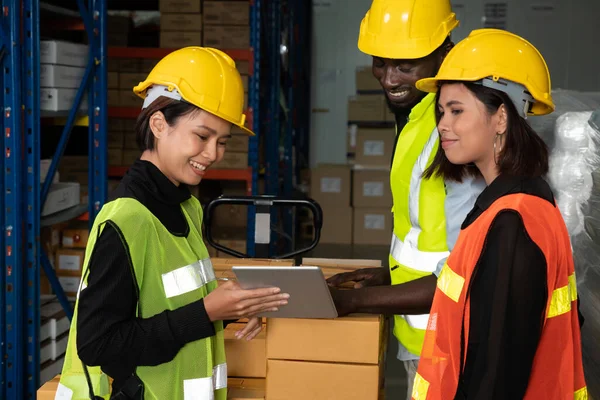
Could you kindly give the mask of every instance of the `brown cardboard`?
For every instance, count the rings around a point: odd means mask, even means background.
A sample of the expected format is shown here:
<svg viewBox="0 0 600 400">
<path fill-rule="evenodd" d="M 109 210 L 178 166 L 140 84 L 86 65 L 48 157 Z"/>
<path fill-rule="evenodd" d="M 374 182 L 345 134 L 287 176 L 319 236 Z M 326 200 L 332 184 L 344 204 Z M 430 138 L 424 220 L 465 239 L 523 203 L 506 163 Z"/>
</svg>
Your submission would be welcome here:
<svg viewBox="0 0 600 400">
<path fill-rule="evenodd" d="M 322 203 L 321 206 L 323 213 L 323 224 L 321 232 L 320 243 L 343 244 L 352 244 L 352 208 L 349 206 L 337 205 L 326 203 Z"/>
<path fill-rule="evenodd" d="M 391 164 L 391 160 L 393 152 L 395 137 L 395 128 L 371 129 L 358 128 L 356 134 L 355 164 L 363 166 L 383 166 L 389 168 Z"/>
<path fill-rule="evenodd" d="M 301 260 L 303 265 L 308 265 L 326 267 L 336 267 L 353 269 L 378 267 L 382 267 L 382 260 L 358 259 L 349 259 L 327 258 L 321 258 L 305 257 Z"/>
<path fill-rule="evenodd" d="M 161 13 L 160 22 L 160 31 L 177 31 L 202 32 L 202 14 L 198 13 Z"/>
<path fill-rule="evenodd" d="M 219 162 L 215 164 L 215 167 L 221 169 L 244 169 L 248 167 L 248 153 L 242 153 L 227 151 L 226 150 L 223 159 Z"/>
<path fill-rule="evenodd" d="M 381 122 L 385 120 L 385 101 L 383 95 L 356 95 L 358 96 L 353 96 L 348 99 L 348 121 L 373 122 Z"/>
<path fill-rule="evenodd" d="M 204 37 L 204 46 L 225 49 L 247 49 L 250 45 L 250 34 L 248 26 L 205 25 L 203 33 Z"/>
<path fill-rule="evenodd" d="M 245 324 L 234 323 L 227 326 L 224 331 L 225 347 L 227 363 L 228 376 L 235 377 L 239 377 L 262 378 L 266 377 L 266 333 L 264 330 L 260 333 L 253 340 L 249 341 L 243 339 L 239 340 L 235 337 L 235 333 L 245 327 Z"/>
<path fill-rule="evenodd" d="M 124 125 L 125 119 L 117 118 L 109 118 L 108 121 L 108 130 L 111 131 L 121 132 L 125 130 Z"/>
<path fill-rule="evenodd" d="M 108 151 L 108 165 L 111 166 L 119 166 L 123 165 L 123 149 L 121 148 L 109 148 Z"/>
<path fill-rule="evenodd" d="M 140 60 L 140 64 L 139 71 L 141 72 L 148 73 L 155 67 L 159 60 L 155 59 L 142 59 Z"/>
<path fill-rule="evenodd" d="M 266 380 L 262 378 L 228 378 L 228 393 L 227 400 L 264 400 L 266 395 Z"/>
<path fill-rule="evenodd" d="M 110 70 L 107 74 L 107 85 L 108 89 L 118 89 L 119 87 L 119 72 L 110 72 Z"/>
<path fill-rule="evenodd" d="M 200 46 L 202 42 L 202 32 L 186 32 L 182 31 L 174 32 L 160 31 L 160 48 L 179 48 L 191 46 Z"/>
<path fill-rule="evenodd" d="M 248 152 L 249 148 L 249 136 L 242 134 L 237 134 L 232 128 L 232 137 L 227 141 L 226 152 Z"/>
<path fill-rule="evenodd" d="M 124 58 L 119 60 L 119 72 L 140 72 L 141 59 L 137 58 Z"/>
<path fill-rule="evenodd" d="M 249 1 L 220 1 L 206 0 L 204 3 L 204 8 L 203 12 L 204 16 L 204 23 L 207 25 L 249 25 Z"/>
<path fill-rule="evenodd" d="M 120 101 L 119 100 L 120 94 L 118 89 L 108 89 L 107 92 L 107 102 L 108 106 L 114 107 L 118 107 L 120 105 Z"/>
<path fill-rule="evenodd" d="M 248 90 L 249 77 L 246 75 L 242 75 L 241 77 L 242 81 L 243 89 L 244 87 L 244 92 L 247 92 Z"/>
<path fill-rule="evenodd" d="M 296 361 L 268 360 L 267 372 L 267 392 L 269 400 L 297 400 L 316 399 L 339 400 L 377 400 L 379 391 L 379 377 L 380 367 L 376 365 L 345 364 Z"/>
<path fill-rule="evenodd" d="M 128 166 L 132 164 L 141 156 L 141 152 L 138 150 L 124 150 L 123 153 L 123 162 L 122 160 L 123 165 Z"/>
<path fill-rule="evenodd" d="M 382 87 L 380 83 L 373 75 L 371 66 L 366 66 L 362 67 L 357 67 L 355 74 L 356 84 L 356 90 L 360 92 L 361 91 L 383 91 Z"/>
<path fill-rule="evenodd" d="M 170 13 L 174 12 L 181 13 L 201 13 L 201 8 L 202 0 L 159 0 L 159 11 L 162 13 Z"/>
<path fill-rule="evenodd" d="M 350 199 L 351 171 L 349 166 L 345 165 L 322 164 L 311 171 L 311 184 L 310 197 L 319 203 L 322 207 L 326 204 L 337 206 L 350 206 Z"/>
<path fill-rule="evenodd" d="M 85 249 L 87 245 L 89 234 L 88 228 L 70 228 L 63 230 L 62 241 L 62 248 L 81 248 Z"/>
<path fill-rule="evenodd" d="M 119 88 L 122 89 L 132 91 L 133 87 L 138 85 L 146 79 L 147 75 L 146 73 L 138 72 L 128 72 L 124 73 L 119 73 Z"/>
<path fill-rule="evenodd" d="M 44 295 L 45 294 L 52 294 L 53 292 L 52 287 L 47 276 L 46 276 L 44 271 L 43 268 L 40 268 L 40 294 Z"/>
<path fill-rule="evenodd" d="M 123 133 L 124 138 L 123 143 L 123 148 L 127 150 L 139 150 L 136 137 L 137 133 L 133 130 L 128 130 Z"/>
<path fill-rule="evenodd" d="M 241 75 L 249 75 L 249 62 L 244 60 L 235 60 L 236 66 L 238 70 Z"/>
<path fill-rule="evenodd" d="M 389 245 L 391 240 L 393 217 L 390 206 L 385 208 L 354 208 L 354 227 L 353 244 Z"/>
<path fill-rule="evenodd" d="M 247 225 L 248 207 L 244 205 L 234 205 L 224 204 L 220 205 L 214 209 L 214 223 L 213 221 L 214 226 L 224 227 L 228 228 L 232 227 L 239 228 L 245 228 Z"/>
<path fill-rule="evenodd" d="M 63 276 L 81 276 L 83 264 L 85 256 L 85 249 L 78 249 L 60 248 L 56 251 L 55 266 L 57 273 Z"/>
<path fill-rule="evenodd" d="M 130 89 L 126 90 L 122 89 L 118 91 L 119 100 L 119 105 L 123 107 L 137 107 L 141 108 L 142 104 L 143 104 L 143 100 L 139 97 Z"/>
<path fill-rule="evenodd" d="M 366 207 L 370 208 L 379 207 L 391 209 L 392 205 L 392 197 L 390 185 L 390 178 L 389 171 L 367 170 L 355 170 L 353 173 L 353 188 L 352 205 L 356 208 L 361 208 Z"/>
<path fill-rule="evenodd" d="M 107 133 L 107 147 L 110 149 L 122 149 L 124 146 L 124 133 L 120 131 L 115 131 L 109 130 Z"/>
<path fill-rule="evenodd" d="M 224 240 L 218 240 L 217 243 L 223 246 L 241 253 L 246 254 L 247 250 L 247 241 L 240 239 L 226 239 Z M 229 255 L 221 251 L 217 251 L 217 257 L 228 257 Z"/>
<path fill-rule="evenodd" d="M 365 364 L 379 365 L 382 330 L 384 323 L 384 318 L 378 315 L 356 314 L 334 319 L 269 319 L 267 323 L 267 359 L 269 359 Z"/>
</svg>

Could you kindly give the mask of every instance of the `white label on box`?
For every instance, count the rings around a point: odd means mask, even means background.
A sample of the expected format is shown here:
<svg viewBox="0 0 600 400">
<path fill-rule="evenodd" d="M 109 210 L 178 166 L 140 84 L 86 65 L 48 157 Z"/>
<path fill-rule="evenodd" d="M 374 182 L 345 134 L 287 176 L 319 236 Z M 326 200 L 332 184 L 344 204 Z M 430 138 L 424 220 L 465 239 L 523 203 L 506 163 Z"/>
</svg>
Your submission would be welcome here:
<svg viewBox="0 0 600 400">
<path fill-rule="evenodd" d="M 325 177 L 321 179 L 321 192 L 324 193 L 341 193 L 341 178 L 337 178 Z"/>
<path fill-rule="evenodd" d="M 59 255 L 59 270 L 71 270 L 76 271 L 80 269 L 80 256 L 76 255 Z"/>
<path fill-rule="evenodd" d="M 73 237 L 65 236 L 63 236 L 63 246 L 68 247 L 72 247 L 74 244 Z"/>
<path fill-rule="evenodd" d="M 363 185 L 363 196 L 368 197 L 382 197 L 384 193 L 384 183 L 382 182 L 364 182 Z"/>
<path fill-rule="evenodd" d="M 357 137 L 358 125 L 354 124 L 351 124 L 348 128 L 349 142 L 350 148 L 353 149 L 356 147 Z"/>
<path fill-rule="evenodd" d="M 79 289 L 80 279 L 82 278 L 76 277 L 67 277 L 61 276 L 59 277 L 58 278 L 60 283 L 64 291 L 70 293 L 76 293 Z"/>
<path fill-rule="evenodd" d="M 363 150 L 363 154 L 366 156 L 383 156 L 385 150 L 384 145 L 384 141 L 380 140 L 366 140 L 364 143 Z"/>
<path fill-rule="evenodd" d="M 364 219 L 364 228 L 367 230 L 384 230 L 385 228 L 385 216 L 380 214 L 365 214 Z"/>
</svg>

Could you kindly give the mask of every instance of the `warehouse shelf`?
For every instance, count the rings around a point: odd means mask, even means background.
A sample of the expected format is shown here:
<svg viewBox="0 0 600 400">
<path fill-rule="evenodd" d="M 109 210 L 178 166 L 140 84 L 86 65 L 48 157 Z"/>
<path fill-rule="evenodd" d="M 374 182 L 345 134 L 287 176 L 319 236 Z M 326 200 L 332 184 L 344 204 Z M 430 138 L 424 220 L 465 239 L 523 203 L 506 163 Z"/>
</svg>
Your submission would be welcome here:
<svg viewBox="0 0 600 400">
<path fill-rule="evenodd" d="M 40 227 L 45 227 L 70 221 L 74 219 L 77 219 L 88 213 L 88 204 L 84 203 L 64 210 L 41 218 L 40 223 Z"/>
</svg>

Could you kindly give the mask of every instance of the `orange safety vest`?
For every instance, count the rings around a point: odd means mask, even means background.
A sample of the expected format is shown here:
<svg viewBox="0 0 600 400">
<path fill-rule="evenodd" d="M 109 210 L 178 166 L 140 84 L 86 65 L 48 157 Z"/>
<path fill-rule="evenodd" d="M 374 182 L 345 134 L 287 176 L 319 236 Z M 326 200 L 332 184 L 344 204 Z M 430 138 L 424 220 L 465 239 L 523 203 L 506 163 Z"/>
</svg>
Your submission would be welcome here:
<svg viewBox="0 0 600 400">
<path fill-rule="evenodd" d="M 568 232 L 558 208 L 536 196 L 521 194 L 513 194 L 499 198 L 469 226 L 460 232 L 457 242 L 439 276 L 412 395 L 413 400 L 432 400 L 453 399 L 457 390 L 461 365 L 461 345 L 464 351 L 464 362 L 468 340 L 470 315 L 469 289 L 472 276 L 481 253 L 490 227 L 498 213 L 508 209 L 517 211 L 523 220 L 526 231 L 545 256 L 547 265 L 547 279 L 548 295 L 544 325 L 534 360 L 525 399 L 538 400 L 568 399 L 583 400 L 588 398 L 583 371 L 579 323 L 576 304 L 577 294 L 573 257 Z M 461 331 L 464 326 L 464 338 L 461 343 Z"/>
</svg>

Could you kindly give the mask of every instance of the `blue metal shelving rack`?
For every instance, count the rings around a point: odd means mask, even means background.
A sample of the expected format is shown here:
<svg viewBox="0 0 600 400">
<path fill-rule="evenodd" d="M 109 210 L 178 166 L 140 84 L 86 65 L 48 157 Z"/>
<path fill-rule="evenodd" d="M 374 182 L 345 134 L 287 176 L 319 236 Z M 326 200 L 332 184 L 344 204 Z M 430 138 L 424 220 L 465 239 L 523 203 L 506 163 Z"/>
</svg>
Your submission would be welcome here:
<svg viewBox="0 0 600 400">
<path fill-rule="evenodd" d="M 3 229 L 0 244 L 3 254 L 2 272 L 0 282 L 3 289 L 0 299 L 0 338 L 2 359 L 0 365 L 0 399 L 34 399 L 39 385 L 39 273 L 42 265 L 69 318 L 72 314 L 71 307 L 40 244 L 41 210 L 78 113 L 79 105 L 86 91 L 88 96 L 90 149 L 89 158 L 89 205 L 90 225 L 106 198 L 106 167 L 107 161 L 106 138 L 107 109 L 106 46 L 106 1 L 100 0 L 76 1 L 89 37 L 89 60 L 83 80 L 67 119 L 60 141 L 44 183 L 40 185 L 40 93 L 39 89 L 40 63 L 40 0 L 4 0 L 2 4 L 1 25 L 2 36 L 0 53 L 2 68 L 2 164 L 3 178 L 0 182 L 1 225 Z"/>
</svg>

